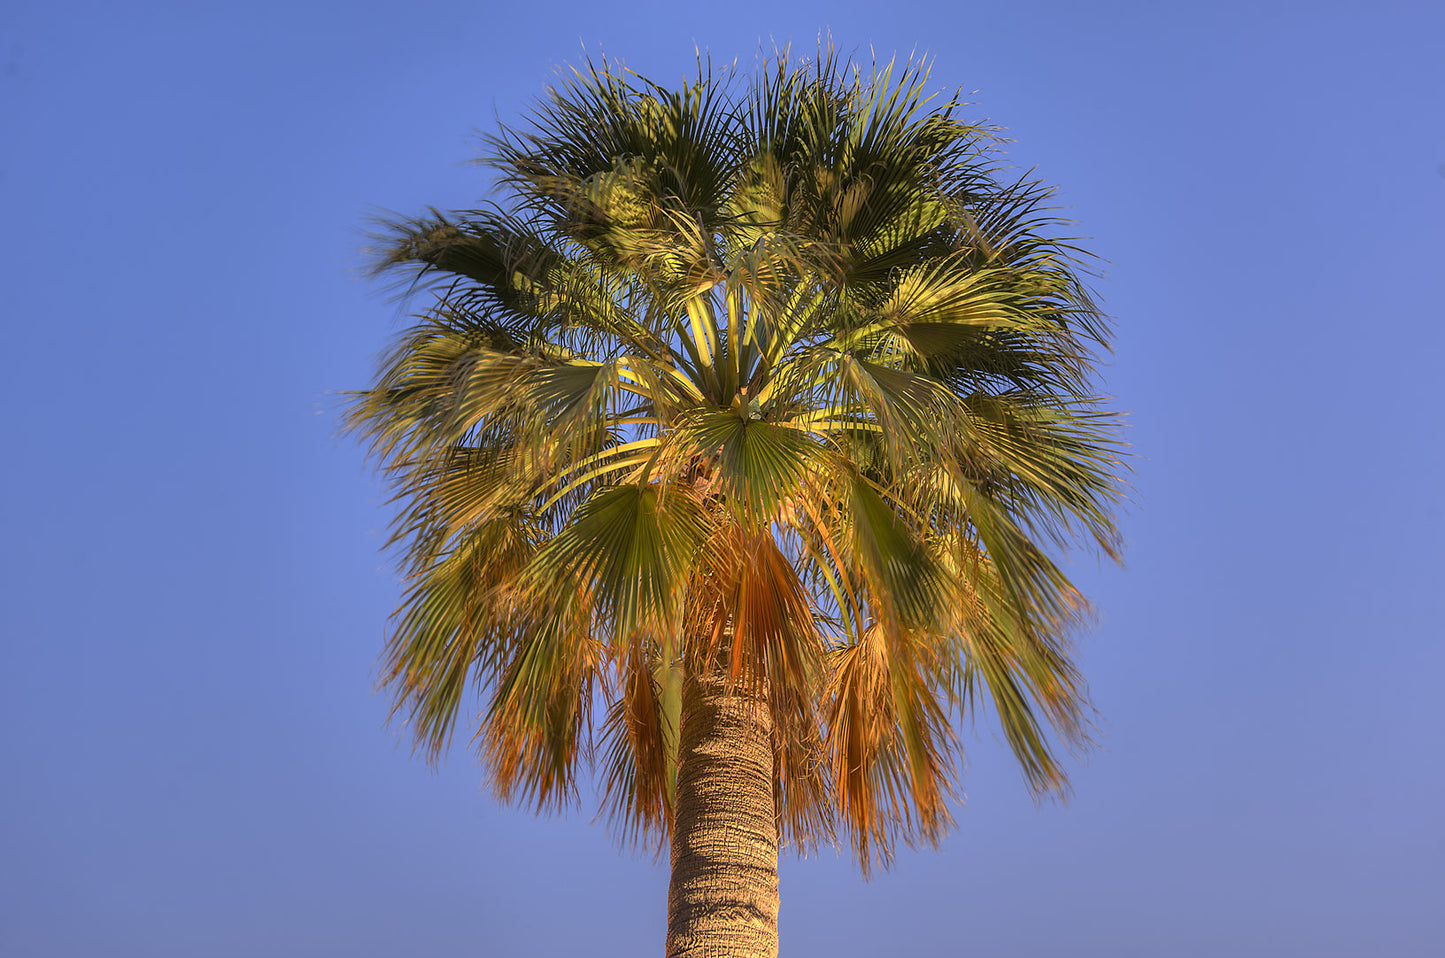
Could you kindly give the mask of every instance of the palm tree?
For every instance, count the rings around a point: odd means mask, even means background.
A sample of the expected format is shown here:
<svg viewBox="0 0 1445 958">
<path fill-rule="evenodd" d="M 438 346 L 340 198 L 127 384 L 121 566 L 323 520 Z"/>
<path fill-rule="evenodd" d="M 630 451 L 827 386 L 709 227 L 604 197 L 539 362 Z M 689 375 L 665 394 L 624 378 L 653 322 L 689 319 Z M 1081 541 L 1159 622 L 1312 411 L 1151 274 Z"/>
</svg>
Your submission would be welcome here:
<svg viewBox="0 0 1445 958">
<path fill-rule="evenodd" d="M 1115 420 L 1093 398 L 1093 355 L 1108 344 L 1106 325 L 1079 278 L 1078 250 L 1055 237 L 1043 186 L 1001 178 L 992 134 L 958 118 L 959 98 L 929 99 L 922 66 L 864 70 L 827 53 L 799 66 L 779 55 L 745 83 L 702 62 L 696 79 L 673 91 L 602 62 L 568 74 L 527 120 L 488 140 L 504 205 L 389 224 L 379 270 L 431 289 L 432 301 L 348 411 L 398 492 L 395 535 L 409 587 L 390 633 L 383 673 L 420 746 L 436 760 L 479 694 L 476 740 L 500 798 L 548 809 L 571 804 L 589 767 L 620 834 L 672 850 L 667 955 L 775 955 L 779 845 L 848 841 L 864 869 L 889 861 L 897 842 L 935 842 L 950 820 L 959 720 L 984 698 L 1036 793 L 1065 789 L 1057 746 L 1084 742 L 1086 698 L 1065 641 L 1088 607 L 1044 548 L 1087 540 L 1114 556 L 1119 457 Z"/>
</svg>

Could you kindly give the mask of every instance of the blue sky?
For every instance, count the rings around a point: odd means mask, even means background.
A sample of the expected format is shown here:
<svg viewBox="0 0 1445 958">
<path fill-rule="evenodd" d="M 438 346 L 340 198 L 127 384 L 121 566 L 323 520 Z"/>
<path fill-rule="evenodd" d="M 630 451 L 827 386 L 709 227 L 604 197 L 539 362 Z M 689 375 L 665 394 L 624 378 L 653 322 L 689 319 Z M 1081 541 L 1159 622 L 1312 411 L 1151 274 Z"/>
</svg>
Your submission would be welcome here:
<svg viewBox="0 0 1445 958">
<path fill-rule="evenodd" d="M 1431 956 L 1445 946 L 1445 725 L 1442 562 L 1442 265 L 1445 261 L 1445 8 L 1429 3 L 983 3 L 481 4 L 13 3 L 0 8 L 0 312 L 4 327 L 3 601 L 0 605 L 0 953 L 17 956 L 629 955 L 661 952 L 667 874 L 648 858 L 618 850 L 589 809 L 554 820 L 496 806 L 465 749 L 430 773 L 388 726 L 372 669 L 399 586 L 381 546 L 385 496 L 353 444 L 336 436 L 334 391 L 365 385 L 374 358 L 404 318 L 359 271 L 368 215 L 473 206 L 487 189 L 475 166 L 476 133 L 518 115 L 586 45 L 663 82 L 684 76 L 699 46 L 726 61 L 789 42 L 806 52 L 826 30 L 843 50 L 931 54 L 936 86 L 975 91 L 976 115 L 1009 127 L 1012 160 L 1051 181 L 1108 271 L 1095 285 L 1119 329 L 1105 387 L 1130 414 L 1136 471 L 1126 570 L 1073 565 L 1102 611 L 1080 654 L 1100 712 L 1100 748 L 1074 764 L 1075 799 L 1036 807 L 986 722 L 972 736 L 958 828 L 938 851 L 903 852 L 893 871 L 865 884 L 843 855 L 784 861 L 781 930 L 784 955 L 1199 956 Z"/>
</svg>

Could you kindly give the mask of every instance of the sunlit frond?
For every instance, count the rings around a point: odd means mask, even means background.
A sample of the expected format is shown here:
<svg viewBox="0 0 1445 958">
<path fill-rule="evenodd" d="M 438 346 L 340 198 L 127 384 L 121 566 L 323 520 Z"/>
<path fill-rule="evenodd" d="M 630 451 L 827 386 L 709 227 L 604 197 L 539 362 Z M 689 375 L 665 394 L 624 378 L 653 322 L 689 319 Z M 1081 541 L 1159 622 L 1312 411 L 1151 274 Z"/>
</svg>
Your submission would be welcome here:
<svg viewBox="0 0 1445 958">
<path fill-rule="evenodd" d="M 825 694 L 828 758 L 839 815 L 865 872 L 877 861 L 886 866 L 891 860 L 895 840 L 936 842 L 951 820 L 947 805 L 951 790 L 953 744 L 945 711 L 934 692 L 931 656 L 908 634 L 889 635 L 884 626 L 873 626 L 858 640 L 833 652 L 829 685 Z"/>
</svg>

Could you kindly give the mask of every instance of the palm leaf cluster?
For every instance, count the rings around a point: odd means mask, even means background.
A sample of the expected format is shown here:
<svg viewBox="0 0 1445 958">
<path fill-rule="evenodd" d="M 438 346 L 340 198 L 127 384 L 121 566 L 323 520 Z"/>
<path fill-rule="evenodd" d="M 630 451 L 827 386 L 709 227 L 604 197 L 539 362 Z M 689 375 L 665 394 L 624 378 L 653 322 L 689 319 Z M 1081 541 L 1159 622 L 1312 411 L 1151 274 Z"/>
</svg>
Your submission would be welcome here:
<svg viewBox="0 0 1445 958">
<path fill-rule="evenodd" d="M 690 670 L 725 669 L 729 680 L 766 697 L 773 719 L 779 833 L 799 846 L 844 837 L 867 865 L 888 858 L 896 840 L 934 840 L 949 821 L 961 715 L 990 704 L 1032 787 L 1043 794 L 1066 786 L 1056 747 L 1083 741 L 1085 695 L 1065 641 L 1088 607 L 1046 550 L 1085 540 L 1114 555 L 1119 463 L 1116 422 L 1093 397 L 1093 358 L 1108 335 L 1039 184 L 1004 178 L 990 132 L 959 117 L 960 100 L 928 97 L 921 66 L 860 70 L 827 54 L 798 67 L 779 57 L 745 81 L 702 64 L 695 80 L 673 91 L 602 62 L 563 78 L 529 120 L 488 140 L 504 204 L 391 224 L 379 268 L 430 290 L 431 302 L 348 411 L 398 492 L 396 534 L 409 587 L 391 631 L 383 673 L 418 741 L 434 759 L 462 720 L 472 728 L 500 796 L 547 808 L 571 802 L 588 767 L 597 767 L 605 805 L 628 837 L 660 839 L 671 822 L 682 678 Z"/>
</svg>

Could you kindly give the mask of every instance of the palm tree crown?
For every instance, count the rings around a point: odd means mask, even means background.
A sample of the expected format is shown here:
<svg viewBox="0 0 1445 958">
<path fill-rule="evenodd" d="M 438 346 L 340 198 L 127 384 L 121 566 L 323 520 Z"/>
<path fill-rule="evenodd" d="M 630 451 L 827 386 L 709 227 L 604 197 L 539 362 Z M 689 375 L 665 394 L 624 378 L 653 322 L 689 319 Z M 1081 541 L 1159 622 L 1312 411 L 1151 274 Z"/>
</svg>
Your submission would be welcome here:
<svg viewBox="0 0 1445 958">
<path fill-rule="evenodd" d="M 603 801 L 627 837 L 660 840 L 673 824 L 683 678 L 712 668 L 767 703 L 774 759 L 774 804 L 779 834 L 800 846 L 843 837 L 865 865 L 888 860 L 896 839 L 933 841 L 948 824 L 959 718 L 979 699 L 992 706 L 1032 788 L 1049 793 L 1066 785 L 1054 744 L 1083 741 L 1085 694 L 1065 642 L 1088 608 L 1046 550 L 1085 540 L 1114 556 L 1119 464 L 1116 420 L 1093 397 L 1094 354 L 1107 346 L 1107 326 L 1079 277 L 1079 252 L 1057 237 L 1045 187 L 1001 177 L 993 136 L 958 117 L 961 101 L 926 96 L 924 68 L 859 70 L 827 54 L 799 67 L 780 56 L 743 84 L 702 64 L 696 79 L 673 91 L 607 64 L 590 63 L 561 81 L 523 126 L 504 128 L 488 142 L 504 203 L 390 225 L 380 268 L 431 288 L 433 301 L 382 364 L 375 385 L 356 396 L 348 416 L 395 484 L 400 508 L 394 536 L 410 586 L 391 629 L 384 674 L 419 743 L 435 758 L 480 691 L 477 740 L 500 797 L 551 807 L 571 802 L 587 764 L 599 768 Z"/>
</svg>

